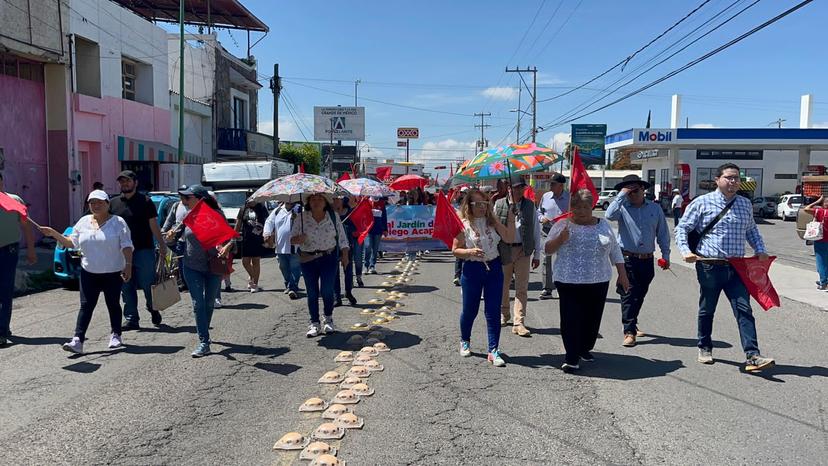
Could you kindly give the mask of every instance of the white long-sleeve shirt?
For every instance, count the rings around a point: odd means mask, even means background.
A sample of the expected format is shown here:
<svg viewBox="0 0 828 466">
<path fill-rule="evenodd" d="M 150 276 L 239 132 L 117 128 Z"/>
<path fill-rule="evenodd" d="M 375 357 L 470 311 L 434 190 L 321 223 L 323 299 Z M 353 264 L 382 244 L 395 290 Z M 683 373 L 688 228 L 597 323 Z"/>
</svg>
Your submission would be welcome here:
<svg viewBox="0 0 828 466">
<path fill-rule="evenodd" d="M 287 209 L 282 205 L 269 214 L 265 222 L 263 236 L 266 238 L 274 237 L 276 246 L 275 251 L 278 254 L 289 254 L 294 253 L 290 244 L 292 220 L 292 211 Z"/>
</svg>

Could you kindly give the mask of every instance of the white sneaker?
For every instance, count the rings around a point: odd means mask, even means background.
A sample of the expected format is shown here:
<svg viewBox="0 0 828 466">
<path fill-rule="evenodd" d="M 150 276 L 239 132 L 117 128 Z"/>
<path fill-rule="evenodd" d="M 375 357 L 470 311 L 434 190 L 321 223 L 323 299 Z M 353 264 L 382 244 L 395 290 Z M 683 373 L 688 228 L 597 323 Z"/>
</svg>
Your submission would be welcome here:
<svg viewBox="0 0 828 466">
<path fill-rule="evenodd" d="M 308 331 L 305 335 L 309 338 L 315 337 L 319 335 L 319 329 L 318 324 L 314 323 L 310 323 Z"/>
<path fill-rule="evenodd" d="M 470 346 L 469 342 L 463 341 L 461 341 L 460 351 L 460 355 L 463 357 L 470 357 L 472 353 L 471 354 Z"/>
<path fill-rule="evenodd" d="M 712 354 L 712 349 L 699 348 L 698 354 L 697 361 L 702 364 L 713 364 L 714 360 Z"/>
<path fill-rule="evenodd" d="M 222 303 L 220 299 L 216 298 L 214 302 L 214 309 L 219 309 L 223 307 Z"/>
<path fill-rule="evenodd" d="M 68 352 L 79 354 L 83 354 L 83 344 L 78 337 L 73 337 L 71 341 L 63 344 L 62 349 Z"/>
<path fill-rule="evenodd" d="M 108 346 L 110 349 L 114 349 L 122 347 L 123 345 L 122 339 L 120 335 L 112 333 L 111 338 Z"/>
<path fill-rule="evenodd" d="M 332 334 L 336 332 L 336 330 L 334 326 L 334 322 L 332 317 L 328 317 L 323 319 L 323 324 L 322 333 L 325 334 Z"/>
</svg>

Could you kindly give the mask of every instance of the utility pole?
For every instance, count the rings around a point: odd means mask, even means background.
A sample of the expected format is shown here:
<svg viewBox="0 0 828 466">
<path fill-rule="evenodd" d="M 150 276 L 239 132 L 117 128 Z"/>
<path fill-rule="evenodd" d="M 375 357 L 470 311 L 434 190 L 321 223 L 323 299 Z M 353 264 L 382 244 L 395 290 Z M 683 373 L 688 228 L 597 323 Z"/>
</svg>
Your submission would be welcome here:
<svg viewBox="0 0 828 466">
<path fill-rule="evenodd" d="M 331 116 L 330 121 L 330 141 L 328 162 L 328 166 L 329 178 L 333 180 L 332 171 L 334 150 L 333 142 L 334 132 L 334 126 L 335 118 Z"/>
<path fill-rule="evenodd" d="M 475 113 L 474 115 L 475 117 L 479 116 L 481 120 L 480 125 L 475 125 L 475 128 L 480 128 L 481 132 L 479 147 L 480 147 L 479 151 L 482 152 L 485 148 L 487 146 L 484 133 L 485 128 L 492 126 L 484 123 L 484 118 L 491 115 L 491 113 Z"/>
<path fill-rule="evenodd" d="M 781 129 L 782 127 L 782 125 L 786 120 L 782 118 L 778 118 L 778 119 L 768 124 L 768 126 L 777 125 L 777 128 Z"/>
<path fill-rule="evenodd" d="M 274 66 L 274 74 L 270 81 L 270 87 L 273 93 L 274 98 L 273 105 L 273 158 L 276 159 L 280 156 L 280 145 L 278 120 L 279 112 L 279 103 L 281 87 L 281 81 L 279 75 L 279 65 L 277 62 Z M 296 172 L 296 164 L 294 160 L 294 172 Z"/>
<path fill-rule="evenodd" d="M 179 106 L 178 149 L 177 184 L 179 186 L 183 184 L 181 176 L 181 166 L 184 161 L 184 81 L 184 46 L 185 42 L 184 35 L 184 19 L 185 15 L 184 0 L 180 0 L 179 11 L 180 32 L 179 63 Z"/>
<path fill-rule="evenodd" d="M 507 66 L 505 71 L 507 72 L 518 73 L 524 85 L 526 85 L 522 75 L 524 72 L 533 74 L 533 87 L 531 92 L 532 102 L 532 127 L 531 138 L 532 142 L 536 142 L 537 126 L 537 71 L 538 71 L 536 66 L 531 68 L 527 67 L 523 69 L 516 67 L 511 69 Z"/>
<path fill-rule="evenodd" d="M 354 83 L 354 106 L 357 107 L 358 105 L 358 85 L 361 84 L 361 80 L 357 79 Z M 361 159 L 361 155 L 359 147 L 359 141 L 355 140 L 356 154 L 356 160 L 354 161 L 354 165 L 352 165 L 352 172 L 353 170 L 353 166 L 358 165 Z"/>
<path fill-rule="evenodd" d="M 516 139 L 516 144 L 520 144 L 520 125 L 522 108 L 521 105 L 521 99 L 522 87 L 519 87 L 518 103 L 517 110 Z"/>
</svg>

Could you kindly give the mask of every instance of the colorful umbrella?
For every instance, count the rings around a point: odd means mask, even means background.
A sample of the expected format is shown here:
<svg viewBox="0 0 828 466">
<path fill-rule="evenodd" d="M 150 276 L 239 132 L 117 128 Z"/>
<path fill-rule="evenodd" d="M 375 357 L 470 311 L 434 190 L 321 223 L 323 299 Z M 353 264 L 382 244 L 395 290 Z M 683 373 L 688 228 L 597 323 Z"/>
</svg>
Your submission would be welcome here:
<svg viewBox="0 0 828 466">
<path fill-rule="evenodd" d="M 356 179 L 350 179 L 339 182 L 340 186 L 355 196 L 380 197 L 389 197 L 396 196 L 397 193 L 383 183 L 366 178 L 358 178 Z"/>
<path fill-rule="evenodd" d="M 513 174 L 522 174 L 541 170 L 561 160 L 561 156 L 542 144 L 532 143 L 525 144 L 513 144 L 486 150 L 476 156 L 462 169 L 455 175 L 458 179 L 467 180 L 475 180 L 503 178 Z"/>
<path fill-rule="evenodd" d="M 417 188 L 421 188 L 425 187 L 427 183 L 427 179 L 417 175 L 403 175 L 398 178 L 388 186 L 393 190 L 398 191 L 403 191 L 412 189 Z"/>
<path fill-rule="evenodd" d="M 315 194 L 323 194 L 330 202 L 334 196 L 347 196 L 348 192 L 332 180 L 328 178 L 316 175 L 304 173 L 297 173 L 269 181 L 250 196 L 249 200 L 256 202 L 261 202 L 273 200 L 287 202 L 306 201 L 309 196 Z"/>
</svg>

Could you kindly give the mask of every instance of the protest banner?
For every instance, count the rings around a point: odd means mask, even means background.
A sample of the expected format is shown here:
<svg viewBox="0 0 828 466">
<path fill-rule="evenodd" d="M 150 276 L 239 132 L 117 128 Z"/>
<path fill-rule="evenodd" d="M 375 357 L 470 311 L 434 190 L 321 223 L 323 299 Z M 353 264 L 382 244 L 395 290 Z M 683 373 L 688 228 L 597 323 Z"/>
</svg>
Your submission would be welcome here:
<svg viewBox="0 0 828 466">
<path fill-rule="evenodd" d="M 447 250 L 446 244 L 438 239 L 432 238 L 436 207 L 432 205 L 411 205 L 409 206 L 391 206 L 387 207 L 388 231 L 383 235 L 380 249 L 387 252 L 408 252 L 428 250 Z"/>
</svg>

